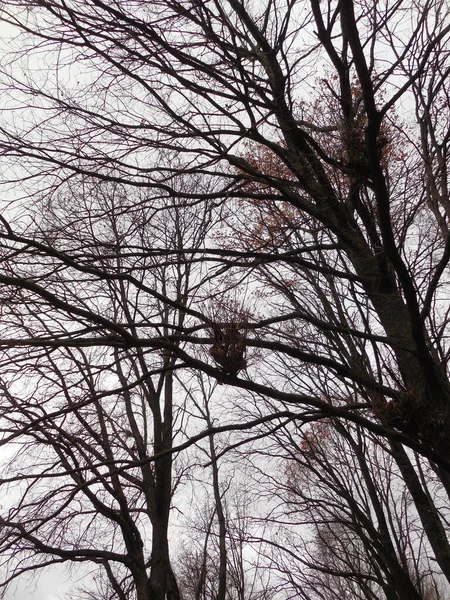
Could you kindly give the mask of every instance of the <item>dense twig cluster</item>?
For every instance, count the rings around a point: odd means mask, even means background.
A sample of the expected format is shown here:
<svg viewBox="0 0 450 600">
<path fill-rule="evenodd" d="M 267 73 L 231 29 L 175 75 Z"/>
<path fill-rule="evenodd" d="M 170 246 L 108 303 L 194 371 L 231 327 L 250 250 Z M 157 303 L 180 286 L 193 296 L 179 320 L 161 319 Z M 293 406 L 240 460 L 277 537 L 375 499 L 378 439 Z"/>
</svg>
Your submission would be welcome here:
<svg viewBox="0 0 450 600">
<path fill-rule="evenodd" d="M 209 352 L 212 357 L 221 368 L 224 375 L 235 376 L 246 367 L 246 361 L 245 357 L 246 349 L 246 341 L 245 334 L 241 332 L 237 323 L 228 323 L 214 326 L 214 335 L 215 343 L 210 347 Z"/>
<path fill-rule="evenodd" d="M 448 306 L 450 250 L 450 97 L 449 8 L 443 0 L 420 2 L 321 0 L 114 0 L 2 0 L 0 19 L 11 33 L 0 68 L 0 151 L 3 177 L 11 187 L 2 194 L 0 238 L 0 442 L 18 453 L 1 472 L 0 587 L 49 563 L 86 563 L 100 575 L 87 597 L 141 600 L 298 598 L 302 600 L 443 600 L 442 579 L 450 583 L 449 503 L 450 493 L 450 310 Z M 191 593 L 183 593 L 169 542 L 169 524 L 181 490 L 194 499 L 194 486 L 209 505 L 203 527 L 191 527 L 183 509 L 178 512 L 198 550 L 183 571 Z M 238 509 L 231 515 L 230 489 L 233 476 L 252 483 L 258 518 L 246 523 Z M 299 522 L 308 529 L 297 536 L 315 544 L 293 543 Z M 198 453 L 206 455 L 207 467 L 199 469 Z M 248 562 L 255 579 L 246 589 Z"/>
</svg>

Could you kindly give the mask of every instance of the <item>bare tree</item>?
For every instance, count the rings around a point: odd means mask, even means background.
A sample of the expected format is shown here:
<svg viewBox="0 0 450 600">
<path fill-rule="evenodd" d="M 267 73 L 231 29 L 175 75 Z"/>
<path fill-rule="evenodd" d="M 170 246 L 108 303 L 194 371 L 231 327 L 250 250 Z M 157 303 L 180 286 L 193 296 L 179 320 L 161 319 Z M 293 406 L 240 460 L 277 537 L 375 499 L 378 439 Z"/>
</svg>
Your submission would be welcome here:
<svg viewBox="0 0 450 600">
<path fill-rule="evenodd" d="M 169 560 L 168 526 L 172 495 L 183 474 L 174 464 L 171 449 L 183 419 L 183 396 L 175 381 L 176 359 L 170 350 L 145 349 L 136 344 L 125 346 L 114 344 L 114 335 L 102 340 L 98 327 L 67 319 L 64 310 L 57 314 L 39 310 L 39 300 L 28 297 L 18 312 L 13 304 L 3 311 L 13 331 L 20 314 L 22 328 L 30 337 L 54 335 L 56 328 L 73 338 L 72 346 L 20 349 L 5 358 L 2 385 L 2 433 L 4 442 L 19 444 L 19 450 L 9 462 L 8 474 L 2 481 L 9 491 L 3 506 L 1 543 L 3 560 L 10 573 L 4 585 L 22 573 L 53 563 L 87 561 L 100 566 L 116 598 L 180 597 Z M 98 313 L 100 320 L 115 322 L 117 328 L 130 331 L 136 340 L 152 334 L 164 339 L 170 328 L 182 328 L 185 317 L 183 310 L 195 296 L 193 265 L 183 254 L 185 243 L 195 248 L 202 244 L 208 227 L 208 209 L 205 204 L 202 214 L 174 201 L 168 212 L 160 201 L 147 198 L 144 207 L 127 196 L 121 186 L 104 184 L 85 189 L 73 213 L 74 196 L 57 198 L 45 212 L 46 222 L 35 227 L 33 249 L 16 240 L 15 269 L 31 272 L 32 287 L 45 280 L 47 296 L 63 293 L 66 305 L 76 301 L 85 315 Z M 57 267 L 58 256 L 66 245 L 76 247 L 86 264 L 95 263 L 95 270 L 104 275 L 104 286 L 89 275 L 78 278 L 69 264 Z M 54 255 L 33 268 L 36 250 L 50 238 L 54 237 Z M 180 255 L 179 260 L 167 262 L 157 257 L 156 244 Z M 176 308 L 158 302 L 157 295 L 166 294 L 169 288 L 174 295 Z M 131 272 L 137 275 L 134 283 L 126 277 L 110 278 L 108 274 Z M 89 332 L 93 343 L 77 345 L 78 338 Z M 3 264 L 8 265 L 7 251 Z"/>
<path fill-rule="evenodd" d="M 279 533 L 267 542 L 279 551 L 278 564 L 285 578 L 289 575 L 291 584 L 306 597 L 353 597 L 368 600 L 382 597 L 390 600 L 431 598 L 441 590 L 444 598 L 447 587 L 441 573 L 434 571 L 435 558 L 411 496 L 393 457 L 385 445 L 356 427 L 345 428 L 338 422 L 325 421 L 316 424 L 302 435 L 295 431 L 283 442 L 288 459 L 287 468 L 279 473 L 285 476 L 285 483 L 275 476 L 271 486 L 278 500 L 278 507 L 272 514 L 288 530 L 297 531 L 296 537 L 287 533 L 284 546 L 276 541 L 282 538 Z M 439 489 L 433 488 L 431 474 L 424 464 L 421 469 L 428 481 L 430 497 L 434 512 L 438 512 L 435 502 L 439 503 Z M 447 530 L 445 508 L 440 515 Z"/>
<path fill-rule="evenodd" d="M 295 421 L 298 426 L 326 417 L 352 423 L 388 441 L 441 570 L 450 575 L 450 550 L 440 512 L 434 510 L 418 465 L 411 464 L 411 450 L 428 459 L 442 489 L 450 492 L 450 385 L 448 377 L 448 263 L 450 254 L 448 181 L 449 129 L 449 9 L 444 1 L 371 3 L 270 0 L 266 2 L 170 0 L 149 3 L 93 0 L 4 0 L 1 18 L 12 34 L 2 62 L 2 93 L 6 110 L 0 121 L 0 144 L 6 177 L 2 218 L 2 424 L 4 444 L 20 441 L 21 464 L 11 462 L 9 478 L 21 500 L 3 514 L 2 550 L 18 558 L 12 576 L 52 560 L 101 562 L 116 594 L 141 598 L 177 597 L 167 542 L 170 497 L 176 481 L 171 454 L 225 430 L 246 432 L 251 441 Z M 194 368 L 241 394 L 221 423 L 200 432 L 189 429 L 189 409 L 177 393 L 174 371 L 182 382 Z M 224 318 L 211 312 L 211 302 L 230 307 L 230 296 L 243 303 Z M 110 534 L 101 553 L 95 544 L 106 520 Z M 145 519 L 152 525 L 151 552 L 147 548 Z M 72 510 L 80 500 L 79 525 Z"/>
</svg>

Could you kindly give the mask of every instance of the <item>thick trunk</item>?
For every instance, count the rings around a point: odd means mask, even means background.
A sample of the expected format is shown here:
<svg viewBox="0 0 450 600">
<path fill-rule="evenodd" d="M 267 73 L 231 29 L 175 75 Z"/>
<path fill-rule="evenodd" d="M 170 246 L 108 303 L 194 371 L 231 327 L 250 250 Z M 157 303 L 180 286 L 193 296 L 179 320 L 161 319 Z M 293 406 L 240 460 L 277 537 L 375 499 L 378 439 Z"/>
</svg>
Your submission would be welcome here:
<svg viewBox="0 0 450 600">
<path fill-rule="evenodd" d="M 161 514 L 161 521 L 155 514 L 155 522 L 153 526 L 153 539 L 152 548 L 151 571 L 149 582 L 149 594 L 147 600 L 166 600 L 166 594 L 168 586 L 170 568 L 169 570 L 168 548 L 167 535 L 167 519 Z M 155 524 L 159 521 L 158 525 Z"/>
<path fill-rule="evenodd" d="M 415 314 L 412 308 L 407 306 L 392 274 L 393 268 L 380 251 L 380 256 L 374 255 L 367 246 L 363 238 L 355 233 L 352 244 L 347 250 L 357 273 L 361 278 L 367 294 L 385 331 L 391 347 L 395 355 L 395 362 L 402 379 L 403 389 L 399 391 L 398 399 L 388 402 L 381 400 L 374 408 L 378 418 L 386 425 L 395 427 L 407 434 L 429 440 L 434 450 L 446 458 L 450 449 L 450 384 L 442 368 L 437 362 L 427 342 L 425 329 L 419 314 Z"/>
</svg>

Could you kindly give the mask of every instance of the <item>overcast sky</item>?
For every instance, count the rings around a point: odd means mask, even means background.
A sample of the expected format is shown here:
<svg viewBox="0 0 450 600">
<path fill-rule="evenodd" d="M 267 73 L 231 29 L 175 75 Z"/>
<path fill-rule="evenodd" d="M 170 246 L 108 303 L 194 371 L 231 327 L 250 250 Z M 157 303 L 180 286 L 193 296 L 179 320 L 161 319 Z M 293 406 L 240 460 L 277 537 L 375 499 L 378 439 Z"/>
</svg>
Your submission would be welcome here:
<svg viewBox="0 0 450 600">
<path fill-rule="evenodd" d="M 71 574 L 65 566 L 55 566 L 42 572 L 40 578 L 33 583 L 30 579 L 28 585 L 25 579 L 12 585 L 4 597 L 4 600 L 71 600 L 72 596 L 69 591 L 75 592 L 76 588 L 79 587 L 83 579 L 83 569 L 80 567 L 77 572 L 74 567 Z M 87 577 L 84 582 L 87 588 Z"/>
</svg>

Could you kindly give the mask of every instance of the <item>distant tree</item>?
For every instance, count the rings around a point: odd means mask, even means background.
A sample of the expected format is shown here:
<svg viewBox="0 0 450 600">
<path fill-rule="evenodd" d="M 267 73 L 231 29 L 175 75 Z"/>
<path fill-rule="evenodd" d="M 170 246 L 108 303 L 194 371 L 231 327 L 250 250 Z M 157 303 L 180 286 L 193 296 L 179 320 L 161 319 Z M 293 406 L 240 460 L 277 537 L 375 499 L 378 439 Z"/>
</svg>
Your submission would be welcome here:
<svg viewBox="0 0 450 600">
<path fill-rule="evenodd" d="M 221 557 L 226 555 L 226 583 L 224 596 L 226 600 L 271 600 L 278 597 L 279 589 L 271 575 L 262 565 L 262 561 L 252 542 L 251 530 L 252 526 L 248 508 L 245 504 L 247 494 L 232 482 L 227 487 L 227 494 L 223 494 L 227 532 L 225 543 L 227 552 L 221 554 L 220 541 L 220 528 L 216 525 L 218 520 L 214 510 L 208 510 L 208 506 L 203 505 L 202 518 L 197 514 L 197 520 L 188 522 L 189 537 L 176 555 L 177 574 L 182 600 L 216 600 L 220 589 L 221 573 Z"/>
<path fill-rule="evenodd" d="M 280 565 L 290 565 L 287 570 L 301 597 L 310 598 L 358 598 L 365 600 L 384 598 L 388 600 L 439 598 L 439 590 L 448 590 L 448 583 L 433 569 L 434 557 L 412 498 L 388 449 L 378 440 L 357 427 L 345 428 L 338 422 L 326 421 L 317 424 L 302 436 L 293 431 L 288 444 L 286 475 L 286 482 L 279 481 L 273 486 L 278 500 L 277 516 L 281 523 L 304 524 L 297 532 L 299 536 L 283 545 L 274 544 L 280 551 Z M 431 510 L 440 515 L 442 528 L 448 531 L 445 508 L 440 512 L 435 503 L 440 503 L 439 490 L 434 487 L 432 475 L 424 465 L 422 471 L 428 486 Z"/>
</svg>

